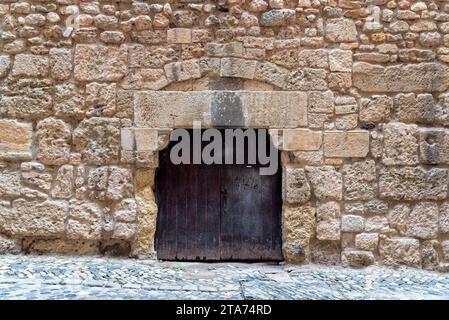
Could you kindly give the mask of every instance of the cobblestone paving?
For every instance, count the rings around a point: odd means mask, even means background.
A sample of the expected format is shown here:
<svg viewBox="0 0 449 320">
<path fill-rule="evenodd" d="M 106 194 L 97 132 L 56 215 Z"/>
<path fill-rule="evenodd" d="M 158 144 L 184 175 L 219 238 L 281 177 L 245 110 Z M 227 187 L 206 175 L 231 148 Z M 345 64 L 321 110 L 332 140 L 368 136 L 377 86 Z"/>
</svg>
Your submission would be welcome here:
<svg viewBox="0 0 449 320">
<path fill-rule="evenodd" d="M 263 264 L 219 263 L 212 264 L 160 262 L 148 260 L 117 259 L 100 257 L 47 257 L 25 256 L 0 256 L 0 299 L 176 299 L 449 299 L 449 274 L 444 274 L 408 269 L 396 270 L 374 267 L 359 270 L 311 265 L 299 266 Z"/>
</svg>

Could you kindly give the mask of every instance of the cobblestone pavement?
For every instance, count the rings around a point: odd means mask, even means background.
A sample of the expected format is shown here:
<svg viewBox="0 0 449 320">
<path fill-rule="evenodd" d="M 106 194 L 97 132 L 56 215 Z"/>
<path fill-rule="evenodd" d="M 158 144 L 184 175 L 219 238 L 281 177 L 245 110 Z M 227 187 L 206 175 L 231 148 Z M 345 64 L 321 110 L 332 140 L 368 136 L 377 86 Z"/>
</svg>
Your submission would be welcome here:
<svg viewBox="0 0 449 320">
<path fill-rule="evenodd" d="M 25 256 L 0 256 L 0 299 L 170 299 L 449 299 L 449 274 L 445 274 L 406 269 L 396 270 L 374 267 L 359 270 L 311 265 L 303 266 L 231 263 L 179 263 L 97 257 L 53 257 Z"/>
</svg>

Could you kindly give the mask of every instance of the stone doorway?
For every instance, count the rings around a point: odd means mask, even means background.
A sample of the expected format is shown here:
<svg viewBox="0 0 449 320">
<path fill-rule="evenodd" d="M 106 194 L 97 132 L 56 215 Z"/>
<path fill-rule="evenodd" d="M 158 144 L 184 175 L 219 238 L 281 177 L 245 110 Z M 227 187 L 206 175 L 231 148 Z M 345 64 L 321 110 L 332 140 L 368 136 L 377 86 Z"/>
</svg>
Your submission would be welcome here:
<svg viewBox="0 0 449 320">
<path fill-rule="evenodd" d="M 156 247 L 157 257 L 164 260 L 241 261 L 283 261 L 282 248 L 281 219 L 282 207 L 282 174 L 279 164 L 279 151 L 272 146 L 269 150 L 259 144 L 267 141 L 264 137 L 269 137 L 267 130 L 249 130 L 237 130 L 248 135 L 242 147 L 233 137 L 232 150 L 228 150 L 228 146 L 225 142 L 225 130 L 213 131 L 220 134 L 222 157 L 220 163 L 208 164 L 202 163 L 174 164 L 170 158 L 170 153 L 176 148 L 177 142 L 171 142 L 168 148 L 160 152 L 159 167 L 156 172 L 155 184 L 156 200 L 159 209 L 157 221 L 156 238 Z M 265 165 L 256 157 L 255 163 L 250 159 L 249 150 L 256 152 L 276 152 L 272 155 L 277 169 L 272 175 L 264 175 L 259 171 Z M 238 152 L 245 153 L 244 161 L 228 163 L 224 158 L 231 153 L 235 159 Z M 189 150 L 193 150 L 194 143 L 191 138 Z M 202 141 L 203 148 L 207 148 L 210 143 Z M 194 135 L 192 130 L 188 130 L 190 137 Z M 235 132 L 231 129 L 226 132 Z"/>
</svg>

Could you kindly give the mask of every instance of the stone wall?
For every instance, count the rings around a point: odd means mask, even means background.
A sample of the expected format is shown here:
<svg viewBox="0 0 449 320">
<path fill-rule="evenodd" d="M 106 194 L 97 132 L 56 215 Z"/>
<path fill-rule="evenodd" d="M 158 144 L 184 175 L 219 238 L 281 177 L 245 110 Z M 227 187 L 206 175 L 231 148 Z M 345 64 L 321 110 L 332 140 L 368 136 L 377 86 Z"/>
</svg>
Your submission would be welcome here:
<svg viewBox="0 0 449 320">
<path fill-rule="evenodd" d="M 0 253 L 99 253 L 154 257 L 154 233 L 157 210 L 153 192 L 154 171 L 158 164 L 158 151 L 166 147 L 168 134 L 175 127 L 191 127 L 194 120 L 201 120 L 204 126 L 232 125 L 270 129 L 282 152 L 284 197 L 283 225 L 284 255 L 288 261 L 364 266 L 377 263 L 392 266 L 408 266 L 443 271 L 449 271 L 449 203 L 448 199 L 449 123 L 449 1 L 367 0 L 214 0 L 147 1 L 71 0 L 0 0 Z"/>
</svg>

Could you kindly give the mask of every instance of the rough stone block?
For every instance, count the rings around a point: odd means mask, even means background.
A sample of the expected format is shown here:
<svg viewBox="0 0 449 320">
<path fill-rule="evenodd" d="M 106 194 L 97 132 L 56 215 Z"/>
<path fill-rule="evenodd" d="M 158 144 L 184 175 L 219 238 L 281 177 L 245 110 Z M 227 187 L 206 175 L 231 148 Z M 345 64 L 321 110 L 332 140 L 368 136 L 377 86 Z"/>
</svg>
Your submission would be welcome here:
<svg viewBox="0 0 449 320">
<path fill-rule="evenodd" d="M 281 148 L 285 151 L 316 151 L 321 149 L 322 143 L 322 132 L 309 130 L 310 129 L 287 129 L 282 131 L 282 144 Z"/>
<path fill-rule="evenodd" d="M 352 72 L 352 51 L 350 50 L 346 50 L 334 49 L 336 50 L 331 50 L 329 53 L 329 66 L 331 71 L 334 72 Z"/>
<path fill-rule="evenodd" d="M 324 131 L 324 155 L 327 157 L 337 157 L 341 158 L 356 157 L 366 157 L 369 151 L 369 144 L 370 136 L 368 131 Z"/>
<path fill-rule="evenodd" d="M 48 77 L 50 68 L 48 57 L 44 56 L 27 54 L 18 54 L 15 58 L 12 70 L 12 75 L 16 77 L 34 77 L 39 78 Z"/>
<path fill-rule="evenodd" d="M 75 79 L 79 81 L 117 81 L 122 79 L 126 73 L 127 69 L 127 61 L 128 57 L 127 48 L 123 46 L 119 48 L 110 46 L 80 44 L 75 47 L 75 53 L 74 62 L 75 66 L 74 71 Z"/>
<path fill-rule="evenodd" d="M 341 220 L 341 231 L 344 232 L 362 232 L 364 229 L 365 223 L 365 219 L 362 217 L 354 215 L 344 215 Z"/>
<path fill-rule="evenodd" d="M 341 173 L 337 171 L 334 167 L 330 166 L 314 167 L 306 166 L 306 170 L 307 176 L 311 184 L 313 192 L 316 198 L 320 200 L 342 200 L 342 177 Z"/>
<path fill-rule="evenodd" d="M 30 160 L 32 156 L 31 144 L 32 146 L 32 123 L 22 123 L 14 120 L 0 119 L 0 160 L 16 161 L 23 160 Z"/>
<path fill-rule="evenodd" d="M 393 98 L 383 95 L 375 95 L 367 99 L 362 99 L 360 107 L 360 121 L 365 122 L 372 122 L 376 123 L 383 122 L 389 122 L 393 108 Z"/>
<path fill-rule="evenodd" d="M 414 165 L 418 163 L 418 129 L 416 125 L 408 125 L 400 123 L 387 123 L 383 128 L 384 141 L 383 156 L 382 160 L 385 165 Z"/>
<path fill-rule="evenodd" d="M 446 169 L 435 168 L 428 170 L 423 169 L 419 167 L 405 167 L 401 168 L 385 168 L 381 169 L 379 177 L 379 192 L 381 197 L 386 199 L 411 201 L 422 200 L 442 200 L 447 198 L 448 185 L 448 173 Z"/>
<path fill-rule="evenodd" d="M 172 28 L 167 31 L 167 42 L 170 43 L 183 44 L 187 44 L 192 42 L 192 33 L 191 29 L 187 28 Z"/>
<path fill-rule="evenodd" d="M 0 170 L 0 198 L 9 197 L 16 197 L 20 196 L 21 179 L 20 174 L 20 173 L 12 171 L 6 170 Z"/>
<path fill-rule="evenodd" d="M 317 207 L 317 228 L 316 232 L 318 240 L 340 240 L 340 204 L 336 202 L 327 202 L 325 203 L 320 203 Z"/>
<path fill-rule="evenodd" d="M 353 77 L 354 85 L 359 89 L 366 92 L 420 92 L 424 91 L 431 92 L 441 92 L 447 90 L 449 86 L 449 66 L 438 63 L 404 64 L 386 67 L 370 64 L 363 62 L 358 62 L 353 64 Z"/>
<path fill-rule="evenodd" d="M 332 42 L 352 42 L 357 41 L 357 33 L 356 26 L 353 20 L 349 19 L 338 18 L 332 19 L 327 20 L 325 33 L 326 39 Z"/>
<path fill-rule="evenodd" d="M 361 250 L 376 251 L 378 247 L 379 238 L 379 234 L 377 233 L 360 233 L 355 236 L 355 244 L 356 248 Z"/>
<path fill-rule="evenodd" d="M 45 164 L 54 165 L 60 165 L 68 162 L 71 149 L 71 128 L 68 124 L 61 120 L 53 118 L 48 118 L 39 122 L 36 128 L 37 130 L 36 136 L 37 140 L 37 156 L 38 160 Z"/>
<path fill-rule="evenodd" d="M 407 218 L 404 222 L 406 226 L 406 235 L 410 237 L 418 238 L 423 239 L 429 239 L 436 238 L 438 234 L 439 212 L 438 205 L 433 202 L 420 202 L 413 208 Z"/>
<path fill-rule="evenodd" d="M 377 196 L 376 170 L 376 166 L 374 160 L 367 160 L 365 161 L 357 162 L 352 164 L 343 166 L 344 195 L 345 200 L 368 200 L 373 199 Z"/>
<path fill-rule="evenodd" d="M 334 96 L 333 92 L 329 90 L 329 91 L 322 92 L 318 91 L 314 91 L 309 93 L 309 112 L 320 113 L 333 113 L 334 111 Z"/>
<path fill-rule="evenodd" d="M 247 60 L 239 58 L 221 58 L 221 68 L 220 75 L 223 77 L 231 77 L 249 79 L 254 79 L 257 64 L 257 60 Z"/>
<path fill-rule="evenodd" d="M 104 164 L 112 164 L 117 163 L 119 157 L 120 145 L 120 120 L 115 118 L 92 118 L 82 121 L 80 124 L 75 130 L 73 134 L 73 143 L 75 147 L 75 150 L 81 153 L 83 159 L 86 163 L 99 165 Z"/>
<path fill-rule="evenodd" d="M 342 263 L 345 265 L 357 268 L 358 267 L 365 267 L 374 264 L 375 260 L 373 253 L 369 251 L 357 250 L 351 249 L 347 249 L 342 252 Z"/>
<path fill-rule="evenodd" d="M 180 62 L 176 62 L 170 63 L 164 66 L 165 73 L 167 78 L 169 82 L 173 82 L 184 81 L 192 79 L 197 79 L 201 77 L 199 61 L 195 59 L 191 59 L 193 60 L 188 60 Z"/>
<path fill-rule="evenodd" d="M 449 163 L 449 131 L 444 129 L 443 129 L 424 128 L 420 130 L 420 141 L 419 145 L 420 155 L 420 161 L 426 164 L 445 164 Z"/>
<path fill-rule="evenodd" d="M 420 248 L 419 241 L 415 239 L 407 238 L 390 238 L 380 242 L 380 246 L 379 251 L 385 265 L 394 266 L 401 266 L 401 265 L 413 267 L 420 267 L 421 263 Z"/>
<path fill-rule="evenodd" d="M 311 193 L 310 186 L 306 178 L 304 169 L 300 168 L 295 168 L 289 167 L 284 170 L 283 187 L 283 199 L 287 202 L 293 204 L 304 204 L 310 199 Z"/>
<path fill-rule="evenodd" d="M 72 50 L 68 49 L 52 48 L 49 53 L 50 62 L 51 70 L 51 75 L 53 79 L 60 80 L 66 80 L 70 78 L 72 74 L 73 65 L 72 60 Z"/>
</svg>

